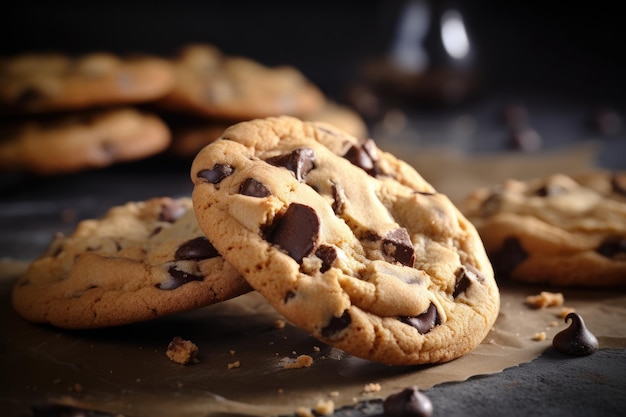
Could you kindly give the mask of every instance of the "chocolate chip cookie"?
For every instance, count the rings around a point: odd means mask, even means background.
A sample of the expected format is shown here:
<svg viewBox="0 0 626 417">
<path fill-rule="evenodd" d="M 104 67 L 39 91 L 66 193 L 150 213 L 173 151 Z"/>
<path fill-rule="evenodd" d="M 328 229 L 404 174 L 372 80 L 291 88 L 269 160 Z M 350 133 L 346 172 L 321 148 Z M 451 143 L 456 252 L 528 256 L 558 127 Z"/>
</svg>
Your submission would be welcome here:
<svg viewBox="0 0 626 417">
<path fill-rule="evenodd" d="M 160 153 L 170 145 L 171 134 L 167 125 L 156 115 L 130 107 L 121 107 L 109 109 L 94 110 L 55 115 L 43 118 L 13 121 L 0 124 L 0 171 L 24 171 L 47 175 L 72 172 L 108 166 L 118 162 L 136 160 Z"/>
<path fill-rule="evenodd" d="M 284 114 L 302 116 L 315 113 L 321 110 L 325 103 L 325 98 L 321 91 L 298 70 L 290 66 L 268 67 L 247 57 L 225 55 L 213 45 L 194 44 L 185 46 L 172 61 L 175 69 L 176 81 L 173 90 L 165 97 L 158 101 L 159 105 L 166 109 L 208 117 L 232 120 L 245 120 L 253 118 L 280 115 Z"/>
<path fill-rule="evenodd" d="M 517 281 L 565 286 L 601 287 L 626 285 L 626 172 L 593 171 L 574 175 L 556 174 L 547 177 L 524 181 L 511 179 L 500 184 L 475 190 L 463 200 L 459 207 L 476 226 L 483 240 L 496 272 L 496 277 L 503 279 L 510 278 Z"/>
<path fill-rule="evenodd" d="M 201 151 L 192 164 L 191 177 L 195 185 L 192 198 L 199 224 L 220 253 L 286 318 L 322 341 L 359 357 L 388 364 L 423 364 L 449 361 L 470 351 L 483 340 L 496 319 L 499 308 L 499 295 L 492 269 L 477 232 L 445 195 L 439 193 L 410 166 L 378 148 L 373 140 L 360 140 L 328 125 L 308 122 L 286 116 L 245 122 L 229 127 L 221 137 Z"/>
<path fill-rule="evenodd" d="M 72 56 L 58 52 L 32 52 L 8 57 L 0 58 L 0 111 L 10 113 L 41 113 L 66 110 L 73 110 L 105 106 L 141 103 L 157 99 L 169 92 L 174 85 L 174 74 L 170 62 L 166 59 L 145 54 L 130 56 L 121 56 L 106 52 L 94 52 L 82 55 Z"/>
<path fill-rule="evenodd" d="M 175 199 L 164 197 L 140 202 L 132 202 L 111 208 L 102 218 L 81 221 L 72 235 L 55 237 L 45 254 L 33 261 L 25 273 L 15 283 L 12 294 L 12 303 L 16 311 L 26 320 L 37 323 L 48 323 L 62 328 L 75 329 L 98 328 L 143 321 L 208 305 L 240 295 L 250 290 L 249 285 L 218 253 L 200 229 L 195 218 L 190 197 Z"/>
</svg>

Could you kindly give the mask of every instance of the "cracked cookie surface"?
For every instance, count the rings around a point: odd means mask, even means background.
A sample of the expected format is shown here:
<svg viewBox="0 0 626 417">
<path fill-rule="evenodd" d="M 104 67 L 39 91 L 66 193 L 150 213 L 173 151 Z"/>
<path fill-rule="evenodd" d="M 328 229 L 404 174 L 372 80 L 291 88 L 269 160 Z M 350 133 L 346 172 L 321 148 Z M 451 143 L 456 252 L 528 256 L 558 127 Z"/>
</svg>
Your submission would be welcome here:
<svg viewBox="0 0 626 417">
<path fill-rule="evenodd" d="M 444 194 L 437 193 L 411 166 L 378 149 L 372 140 L 361 141 L 329 125 L 302 121 L 288 116 L 240 123 L 227 129 L 221 138 L 204 148 L 195 159 L 191 171 L 194 209 L 200 225 L 222 255 L 286 318 L 322 341 L 356 356 L 384 363 L 401 365 L 445 362 L 463 355 L 480 343 L 493 325 L 499 311 L 499 294 L 487 256 L 476 231 Z"/>
<path fill-rule="evenodd" d="M 626 173 L 600 170 L 570 175 L 556 174 L 546 177 L 523 181 L 512 179 L 496 185 L 475 190 L 461 202 L 460 208 L 479 230 L 498 277 L 531 283 L 567 286 L 601 287 L 626 285 Z"/>
<path fill-rule="evenodd" d="M 69 236 L 56 236 L 45 253 L 33 262 L 13 286 L 12 303 L 16 311 L 29 322 L 48 323 L 62 328 L 77 329 L 97 328 L 134 323 L 197 308 L 235 297 L 251 290 L 247 283 L 218 253 L 198 226 L 192 207 L 191 199 L 187 197 L 176 199 L 161 197 L 141 202 L 132 202 L 111 208 L 102 218 L 85 220 L 79 223 L 75 231 Z"/>
</svg>

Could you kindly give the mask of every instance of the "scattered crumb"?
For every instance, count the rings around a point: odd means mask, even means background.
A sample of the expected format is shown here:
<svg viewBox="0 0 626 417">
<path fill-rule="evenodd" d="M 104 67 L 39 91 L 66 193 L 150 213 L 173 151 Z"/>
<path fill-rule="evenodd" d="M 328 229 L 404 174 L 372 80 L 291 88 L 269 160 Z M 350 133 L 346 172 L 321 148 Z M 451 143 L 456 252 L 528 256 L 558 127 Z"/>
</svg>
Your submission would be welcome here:
<svg viewBox="0 0 626 417">
<path fill-rule="evenodd" d="M 557 327 L 559 323 L 556 321 L 551 321 L 549 324 L 550 327 Z"/>
<path fill-rule="evenodd" d="M 332 397 L 337 397 L 339 396 L 339 392 L 337 391 L 333 391 L 328 394 Z"/>
<path fill-rule="evenodd" d="M 236 351 L 231 349 L 230 352 L 229 350 L 230 355 L 235 355 Z"/>
<path fill-rule="evenodd" d="M 227 367 L 228 369 L 239 368 L 240 366 L 241 365 L 239 360 L 235 361 L 230 363 L 228 363 Z"/>
<path fill-rule="evenodd" d="M 542 341 L 546 339 L 546 332 L 544 331 L 537 333 L 533 336 L 533 340 L 536 341 Z"/>
<path fill-rule="evenodd" d="M 333 414 L 335 409 L 335 405 L 333 400 L 319 400 L 314 409 L 315 413 L 319 415 L 329 415 Z"/>
<path fill-rule="evenodd" d="M 167 348 L 166 353 L 169 359 L 180 364 L 186 364 L 190 362 L 198 363 L 197 354 L 199 349 L 194 343 L 188 340 L 185 340 L 177 336 L 172 339 Z"/>
<path fill-rule="evenodd" d="M 286 321 L 282 319 L 277 319 L 274 323 L 274 328 L 279 329 L 283 329 L 286 325 Z"/>
<path fill-rule="evenodd" d="M 317 346 L 313 346 L 313 351 L 316 352 L 320 352 L 321 349 Z"/>
<path fill-rule="evenodd" d="M 314 416 L 313 412 L 309 409 L 305 407 L 298 407 L 295 412 L 295 415 L 298 417 L 314 417 Z"/>
<path fill-rule="evenodd" d="M 563 307 L 560 311 L 558 315 L 559 318 L 563 319 L 569 314 L 575 312 L 575 309 L 570 307 Z"/>
<path fill-rule="evenodd" d="M 364 393 L 368 393 L 379 392 L 381 389 L 381 385 L 378 383 L 369 383 L 365 385 L 363 391 Z"/>
<path fill-rule="evenodd" d="M 313 358 L 308 355 L 300 355 L 293 361 L 288 358 L 284 358 L 282 361 L 284 362 L 283 369 L 295 369 L 307 367 L 311 366 L 313 362 Z"/>
<path fill-rule="evenodd" d="M 563 305 L 564 301 L 563 293 L 555 293 L 544 291 L 539 293 L 541 294 L 526 297 L 526 303 L 531 306 L 537 308 L 541 308 L 559 306 Z"/>
</svg>

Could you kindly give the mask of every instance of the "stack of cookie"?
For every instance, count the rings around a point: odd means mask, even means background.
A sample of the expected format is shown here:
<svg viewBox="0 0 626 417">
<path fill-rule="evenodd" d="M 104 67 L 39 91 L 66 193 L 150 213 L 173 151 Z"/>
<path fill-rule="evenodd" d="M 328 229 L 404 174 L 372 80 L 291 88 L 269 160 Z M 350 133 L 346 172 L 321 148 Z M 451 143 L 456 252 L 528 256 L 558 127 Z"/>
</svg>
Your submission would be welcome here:
<svg viewBox="0 0 626 417">
<path fill-rule="evenodd" d="M 446 362 L 468 353 L 486 337 L 499 313 L 499 292 L 490 263 L 477 232 L 446 196 L 438 192 L 409 165 L 378 148 L 372 139 L 362 140 L 328 124 L 284 116 L 246 121 L 231 126 L 197 155 L 191 167 L 192 197 L 175 200 L 163 197 L 113 208 L 103 219 L 83 221 L 71 236 L 58 236 L 44 255 L 33 262 L 14 287 L 12 302 L 17 312 L 29 321 L 69 328 L 96 328 L 141 321 L 218 302 L 254 289 L 289 321 L 327 344 L 359 357 L 387 364 L 403 365 Z"/>
<path fill-rule="evenodd" d="M 217 137 L 229 124 L 254 118 L 281 115 L 290 115 L 310 120 L 329 121 L 359 137 L 367 135 L 365 125 L 357 113 L 346 107 L 333 103 L 295 68 L 283 67 L 268 68 L 250 59 L 225 55 L 212 45 L 196 44 L 182 47 L 176 57 L 168 58 L 147 55 L 123 56 L 110 53 L 96 52 L 75 56 L 59 53 L 29 53 L 0 59 L 0 167 L 4 170 L 30 171 L 41 174 L 54 174 L 107 166 L 118 162 L 142 159 L 168 150 L 177 157 L 193 158 L 202 147 Z"/>
</svg>

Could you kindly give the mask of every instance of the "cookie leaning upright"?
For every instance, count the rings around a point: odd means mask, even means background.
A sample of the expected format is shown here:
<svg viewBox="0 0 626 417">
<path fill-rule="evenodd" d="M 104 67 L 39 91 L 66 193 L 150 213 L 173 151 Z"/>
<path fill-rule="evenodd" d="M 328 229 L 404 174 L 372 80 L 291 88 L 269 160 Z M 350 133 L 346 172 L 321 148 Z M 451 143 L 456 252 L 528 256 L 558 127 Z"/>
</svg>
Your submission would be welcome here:
<svg viewBox="0 0 626 417">
<path fill-rule="evenodd" d="M 511 179 L 500 184 L 475 190 L 461 202 L 460 207 L 479 230 L 498 277 L 507 278 L 527 283 L 590 287 L 626 286 L 626 173 L 599 170 L 575 175 L 555 174 L 547 177 L 523 181 Z"/>
<path fill-rule="evenodd" d="M 190 198 L 174 199 L 163 197 L 140 202 L 133 202 L 111 208 L 103 218 L 82 221 L 70 236 L 57 236 L 43 255 L 34 261 L 13 286 L 12 303 L 16 311 L 26 320 L 37 323 L 48 323 L 62 328 L 79 329 L 107 327 L 143 321 L 216 303 L 250 291 L 249 285 L 217 252 L 201 231 L 196 221 Z"/>
<path fill-rule="evenodd" d="M 490 264 L 476 230 L 444 195 L 438 193 L 413 168 L 392 156 L 377 149 L 373 141 L 360 141 L 327 124 L 304 122 L 288 116 L 239 123 L 227 129 L 222 137 L 200 151 L 192 165 L 191 176 L 195 185 L 192 199 L 199 224 L 221 254 L 286 318 L 321 340 L 356 356 L 389 364 L 416 364 L 445 362 L 466 354 L 481 342 L 495 321 L 499 310 L 499 294 Z"/>
</svg>

